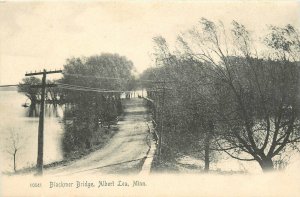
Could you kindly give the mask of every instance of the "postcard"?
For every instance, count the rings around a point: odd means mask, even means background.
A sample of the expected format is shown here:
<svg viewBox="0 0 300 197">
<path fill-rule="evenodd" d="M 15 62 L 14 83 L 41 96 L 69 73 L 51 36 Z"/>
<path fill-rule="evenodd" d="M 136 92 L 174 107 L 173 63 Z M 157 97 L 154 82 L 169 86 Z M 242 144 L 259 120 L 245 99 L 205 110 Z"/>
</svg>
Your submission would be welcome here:
<svg viewBox="0 0 300 197">
<path fill-rule="evenodd" d="M 300 196 L 300 2 L 298 1 L 247 1 L 243 0 L 187 1 L 136 1 L 0 1 L 0 8 L 0 196 L 199 196 L 238 196 Z"/>
</svg>

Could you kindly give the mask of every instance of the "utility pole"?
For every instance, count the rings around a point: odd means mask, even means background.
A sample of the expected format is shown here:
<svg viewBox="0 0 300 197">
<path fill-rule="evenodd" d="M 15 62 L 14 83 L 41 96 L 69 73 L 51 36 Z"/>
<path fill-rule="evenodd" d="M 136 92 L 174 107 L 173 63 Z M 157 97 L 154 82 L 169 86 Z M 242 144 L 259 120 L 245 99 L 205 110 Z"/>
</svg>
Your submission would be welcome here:
<svg viewBox="0 0 300 197">
<path fill-rule="evenodd" d="M 159 151 L 158 153 L 159 157 L 157 158 L 159 158 L 159 162 L 161 161 L 161 157 L 162 141 L 162 136 L 164 128 L 164 112 L 165 96 L 165 81 L 164 79 L 162 90 L 163 88 L 162 94 L 162 98 L 161 113 L 161 127 L 159 135 L 158 144 Z"/>
<path fill-rule="evenodd" d="M 46 85 L 46 78 L 47 74 L 61 73 L 62 71 L 63 70 L 47 71 L 44 68 L 43 72 L 27 73 L 26 72 L 25 76 L 42 75 L 42 82 L 41 86 L 34 86 L 36 87 L 41 87 L 41 102 L 39 119 L 38 134 L 38 146 L 37 165 L 37 173 L 38 175 L 42 175 L 43 173 L 43 156 L 44 150 L 43 152 L 44 142 L 44 117 L 45 99 L 46 87 L 50 87 Z"/>
</svg>

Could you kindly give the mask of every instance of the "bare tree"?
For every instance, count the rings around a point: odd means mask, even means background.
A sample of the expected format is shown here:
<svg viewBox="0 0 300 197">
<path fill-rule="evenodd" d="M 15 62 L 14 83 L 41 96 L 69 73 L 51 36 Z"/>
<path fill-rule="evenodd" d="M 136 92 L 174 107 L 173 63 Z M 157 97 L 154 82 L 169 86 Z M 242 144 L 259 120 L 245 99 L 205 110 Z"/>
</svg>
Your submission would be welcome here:
<svg viewBox="0 0 300 197">
<path fill-rule="evenodd" d="M 13 169 L 15 173 L 17 170 L 16 162 L 17 156 L 17 154 L 24 145 L 25 143 L 25 139 L 21 136 L 19 135 L 21 134 L 14 129 L 10 129 L 10 135 L 8 139 L 7 140 L 8 145 L 6 150 L 8 154 L 10 154 L 13 158 Z"/>
</svg>

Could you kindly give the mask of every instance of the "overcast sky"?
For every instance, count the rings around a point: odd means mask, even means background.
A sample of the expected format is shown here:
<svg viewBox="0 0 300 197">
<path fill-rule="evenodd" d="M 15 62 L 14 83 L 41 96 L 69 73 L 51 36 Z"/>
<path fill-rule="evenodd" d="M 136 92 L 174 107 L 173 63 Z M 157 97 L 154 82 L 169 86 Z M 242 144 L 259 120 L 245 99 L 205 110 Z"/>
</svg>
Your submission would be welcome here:
<svg viewBox="0 0 300 197">
<path fill-rule="evenodd" d="M 76 3 L 30 3 L 26 2 L 10 3 L 0 3 L 0 84 L 9 84 L 18 83 L 24 76 L 25 72 L 43 69 L 62 69 L 66 59 L 73 56 L 77 57 L 94 55 L 105 52 L 121 54 L 132 60 L 138 72 L 142 72 L 146 68 L 150 66 L 151 62 L 149 55 L 153 50 L 152 37 L 159 35 L 164 36 L 169 42 L 173 42 L 178 34 L 196 24 L 202 16 L 213 20 L 221 20 L 228 25 L 232 20 L 236 20 L 255 32 L 261 32 L 266 29 L 266 24 L 283 25 L 289 23 L 299 27 L 300 9 L 300 3 L 296 1 L 278 1 L 261 3 L 245 1 L 218 1 L 214 3 L 186 1 L 168 2 L 161 3 L 156 1 L 104 2 L 95 2 L 85 3 L 76 1 Z"/>
</svg>

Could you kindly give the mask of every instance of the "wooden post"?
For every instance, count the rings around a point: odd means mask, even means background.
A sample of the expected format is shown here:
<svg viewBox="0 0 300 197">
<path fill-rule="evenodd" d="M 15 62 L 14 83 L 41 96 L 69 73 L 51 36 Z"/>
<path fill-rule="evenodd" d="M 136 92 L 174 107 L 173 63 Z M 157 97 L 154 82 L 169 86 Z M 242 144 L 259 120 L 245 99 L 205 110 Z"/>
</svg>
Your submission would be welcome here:
<svg viewBox="0 0 300 197">
<path fill-rule="evenodd" d="M 43 154 L 44 136 L 44 117 L 45 99 L 46 80 L 46 72 L 45 69 L 43 75 L 42 80 L 41 99 L 40 114 L 39 118 L 38 137 L 38 146 L 37 165 L 37 173 L 41 175 L 42 175 L 43 171 Z"/>
<path fill-rule="evenodd" d="M 63 72 L 61 70 L 57 71 L 48 71 L 48 73 L 45 69 L 43 72 L 33 73 L 26 73 L 25 76 L 39 75 L 43 75 L 42 79 L 42 83 L 41 86 L 35 86 L 37 87 L 41 87 L 41 99 L 40 114 L 39 118 L 38 135 L 38 146 L 37 165 L 37 175 L 42 175 L 43 173 L 43 156 L 44 150 L 43 152 L 44 144 L 44 116 L 45 100 L 46 86 L 47 88 L 46 81 L 46 75 L 49 74 L 55 73 L 59 73 Z"/>
<path fill-rule="evenodd" d="M 161 113 L 161 127 L 159 135 L 158 144 L 158 149 L 159 147 L 158 152 L 159 150 L 158 154 L 159 156 L 158 159 L 160 163 L 161 161 L 161 156 L 162 142 L 163 136 L 162 138 L 164 127 L 164 112 L 165 96 L 165 83 L 164 81 L 163 86 L 162 98 Z"/>
</svg>

